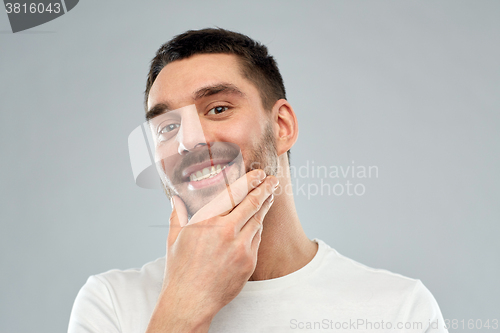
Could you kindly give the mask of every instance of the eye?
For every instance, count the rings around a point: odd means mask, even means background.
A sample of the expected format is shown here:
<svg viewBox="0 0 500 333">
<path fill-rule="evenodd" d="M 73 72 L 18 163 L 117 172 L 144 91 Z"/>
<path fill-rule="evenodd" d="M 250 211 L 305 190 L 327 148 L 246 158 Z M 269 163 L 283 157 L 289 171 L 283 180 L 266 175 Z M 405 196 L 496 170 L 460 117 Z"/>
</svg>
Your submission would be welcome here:
<svg viewBox="0 0 500 333">
<path fill-rule="evenodd" d="M 218 106 L 213 108 L 208 111 L 207 115 L 214 115 L 219 114 L 223 112 L 228 110 L 229 108 L 225 106 Z"/>
<path fill-rule="evenodd" d="M 180 124 L 173 123 L 175 124 L 170 124 L 162 128 L 159 132 L 159 134 L 164 134 L 170 132 L 174 130 L 180 126 Z"/>
<path fill-rule="evenodd" d="M 175 130 L 180 127 L 180 124 L 176 123 L 172 123 L 165 126 L 160 129 L 157 135 L 158 139 L 159 142 L 163 142 L 167 141 L 175 135 L 174 130 Z"/>
</svg>

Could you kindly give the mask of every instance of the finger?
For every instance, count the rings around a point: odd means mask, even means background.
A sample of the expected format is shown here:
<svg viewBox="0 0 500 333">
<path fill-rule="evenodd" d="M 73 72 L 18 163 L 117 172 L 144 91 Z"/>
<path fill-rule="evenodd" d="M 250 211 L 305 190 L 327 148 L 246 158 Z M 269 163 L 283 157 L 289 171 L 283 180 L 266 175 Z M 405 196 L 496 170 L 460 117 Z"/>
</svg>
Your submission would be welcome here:
<svg viewBox="0 0 500 333">
<path fill-rule="evenodd" d="M 274 191 L 277 187 L 279 183 L 277 178 L 273 176 L 268 176 L 266 180 L 257 188 L 249 193 L 245 198 L 233 211 L 230 215 L 232 216 L 231 220 L 235 221 L 235 230 L 241 230 L 246 223 L 260 210 L 264 202 Z"/>
<path fill-rule="evenodd" d="M 265 202 L 262 207 L 254 216 L 255 220 L 259 223 L 259 227 L 253 238 L 251 242 L 251 253 L 257 254 L 258 249 L 260 245 L 263 228 L 263 221 L 265 216 L 274 202 L 274 197 L 272 194 Z M 246 233 L 246 223 L 242 231 L 239 236 L 243 237 L 247 237 L 245 233 Z M 251 219 L 249 222 L 253 221 Z M 251 237 L 251 232 L 250 235 Z"/>
<path fill-rule="evenodd" d="M 271 194 L 264 202 L 260 210 L 259 210 L 245 223 L 237 237 L 240 241 L 244 242 L 254 250 L 256 246 L 260 243 L 260 233 L 262 232 L 263 222 L 265 217 L 268 212 L 274 201 L 274 196 Z"/>
<path fill-rule="evenodd" d="M 248 194 L 251 191 L 262 183 L 266 177 L 265 171 L 257 169 L 249 172 L 244 175 L 231 184 L 226 186 L 226 188 L 207 204 L 203 207 L 194 215 L 189 223 L 190 224 L 206 220 L 215 216 L 222 216 L 226 215 L 238 205 Z"/>
<path fill-rule="evenodd" d="M 255 255 L 257 255 L 258 251 L 261 241 L 261 237 L 263 229 L 263 226 L 261 226 L 257 232 L 256 231 L 255 235 L 252 240 L 251 245 L 251 253 Z"/>
<path fill-rule="evenodd" d="M 176 240 L 183 226 L 187 225 L 187 211 L 185 206 L 182 200 L 177 196 L 173 196 L 171 199 L 172 207 L 172 211 L 169 222 L 169 230 L 167 242 L 170 247 Z"/>
</svg>

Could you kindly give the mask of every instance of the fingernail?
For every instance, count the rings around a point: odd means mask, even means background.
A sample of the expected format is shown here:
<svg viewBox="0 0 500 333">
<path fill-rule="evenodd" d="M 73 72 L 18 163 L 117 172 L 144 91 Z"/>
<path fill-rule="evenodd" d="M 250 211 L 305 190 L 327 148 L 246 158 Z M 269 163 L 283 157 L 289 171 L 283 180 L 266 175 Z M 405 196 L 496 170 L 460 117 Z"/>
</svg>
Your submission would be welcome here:
<svg viewBox="0 0 500 333">
<path fill-rule="evenodd" d="M 173 211 L 174 209 L 174 200 L 173 195 L 170 199 L 171 207 Z"/>
<path fill-rule="evenodd" d="M 266 179 L 266 173 L 262 170 L 260 170 L 258 176 L 260 184 L 261 183 Z"/>
<path fill-rule="evenodd" d="M 272 204 L 274 201 L 274 196 L 272 193 L 268 198 L 267 200 L 269 204 Z"/>
<path fill-rule="evenodd" d="M 274 187 L 274 191 L 275 190 L 278 188 L 279 184 L 279 180 L 277 179 L 276 178 L 276 183 Z"/>
</svg>

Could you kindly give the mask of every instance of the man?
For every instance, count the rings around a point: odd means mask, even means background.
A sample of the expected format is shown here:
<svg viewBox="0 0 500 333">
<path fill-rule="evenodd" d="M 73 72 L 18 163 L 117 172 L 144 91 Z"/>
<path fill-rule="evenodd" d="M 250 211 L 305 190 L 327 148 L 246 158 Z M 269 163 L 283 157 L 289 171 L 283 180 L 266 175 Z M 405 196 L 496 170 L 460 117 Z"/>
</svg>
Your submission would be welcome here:
<svg viewBox="0 0 500 333">
<path fill-rule="evenodd" d="M 146 115 L 154 140 L 157 168 L 172 206 L 166 256 L 135 270 L 111 271 L 90 277 L 76 298 L 69 325 L 69 332 L 275 332 L 353 330 L 370 331 L 447 332 L 437 302 L 420 281 L 385 271 L 369 268 L 344 257 L 320 240 L 309 241 L 304 232 L 295 209 L 289 170 L 289 151 L 297 139 L 298 126 L 294 111 L 286 99 L 284 85 L 275 61 L 264 46 L 243 35 L 221 29 L 206 29 L 182 33 L 161 47 L 152 61 L 146 88 Z"/>
</svg>

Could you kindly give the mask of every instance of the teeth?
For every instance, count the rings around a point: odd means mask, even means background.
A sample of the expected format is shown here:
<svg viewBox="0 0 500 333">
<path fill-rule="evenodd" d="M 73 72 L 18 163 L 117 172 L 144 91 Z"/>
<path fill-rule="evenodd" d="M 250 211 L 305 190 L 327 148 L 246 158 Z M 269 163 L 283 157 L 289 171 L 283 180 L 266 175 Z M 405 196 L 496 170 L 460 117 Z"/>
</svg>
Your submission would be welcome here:
<svg viewBox="0 0 500 333">
<path fill-rule="evenodd" d="M 216 175 L 226 168 L 229 165 L 225 165 L 223 168 L 219 163 L 218 165 L 205 168 L 190 175 L 189 179 L 191 180 L 189 181 L 199 181 L 208 178 L 210 178 Z"/>
</svg>

